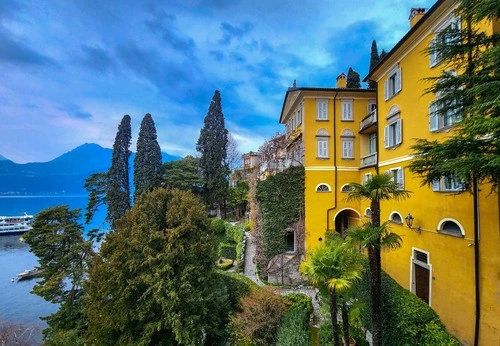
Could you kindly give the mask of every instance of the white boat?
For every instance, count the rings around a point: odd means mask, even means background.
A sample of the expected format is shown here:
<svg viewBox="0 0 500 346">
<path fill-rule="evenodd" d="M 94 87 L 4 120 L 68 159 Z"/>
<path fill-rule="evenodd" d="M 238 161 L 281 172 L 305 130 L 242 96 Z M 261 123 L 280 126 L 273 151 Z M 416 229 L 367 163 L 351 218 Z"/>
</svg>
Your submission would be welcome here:
<svg viewBox="0 0 500 346">
<path fill-rule="evenodd" d="M 23 233 L 29 231 L 32 227 L 33 215 L 29 215 L 25 212 L 23 216 L 0 216 L 0 235 L 5 234 L 10 234 Z"/>
</svg>

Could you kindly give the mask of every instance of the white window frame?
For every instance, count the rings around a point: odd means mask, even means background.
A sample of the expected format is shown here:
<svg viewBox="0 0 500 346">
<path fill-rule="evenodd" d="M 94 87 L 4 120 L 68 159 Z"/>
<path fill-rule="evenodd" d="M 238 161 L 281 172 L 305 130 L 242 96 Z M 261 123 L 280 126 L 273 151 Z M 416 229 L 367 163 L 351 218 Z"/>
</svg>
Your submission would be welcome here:
<svg viewBox="0 0 500 346">
<path fill-rule="evenodd" d="M 374 132 L 369 135 L 369 139 L 368 150 L 370 155 L 373 154 L 377 153 L 377 134 L 378 133 Z"/>
<path fill-rule="evenodd" d="M 374 111 L 376 111 L 376 101 L 369 101 L 369 102 L 367 106 L 367 114 L 369 114 L 373 112 Z"/>
<path fill-rule="evenodd" d="M 326 192 L 331 192 L 331 188 L 329 184 L 325 183 L 321 183 L 317 185 L 315 189 L 316 192 L 321 192 L 319 193 Z M 328 190 L 317 190 L 324 185 L 327 189 Z"/>
<path fill-rule="evenodd" d="M 442 178 L 433 180 L 432 185 L 432 190 L 436 192 L 459 192 L 464 191 L 464 183 L 459 180 L 454 178 L 448 177 L 440 177 Z"/>
<path fill-rule="evenodd" d="M 387 75 L 387 77 L 384 84 L 384 92 L 385 100 L 388 100 L 400 92 L 402 88 L 402 72 L 401 67 L 397 66 L 396 65 Z"/>
<path fill-rule="evenodd" d="M 465 234 L 463 226 L 456 219 L 448 218 L 443 218 L 438 224 L 438 225 L 437 229 L 438 233 L 444 234 L 457 237 L 465 237 Z M 460 232 L 460 234 L 444 230 L 443 229 L 443 225 L 447 222 L 452 222 L 456 224 L 459 228 Z"/>
<path fill-rule="evenodd" d="M 316 103 L 317 113 L 316 119 L 322 121 L 328 120 L 328 99 L 316 99 Z"/>
<path fill-rule="evenodd" d="M 402 143 L 402 120 L 398 117 L 394 117 L 390 119 L 390 120 L 387 126 L 384 127 L 384 147 L 389 148 L 394 147 Z"/>
<path fill-rule="evenodd" d="M 317 158 L 326 159 L 324 158 L 329 158 L 329 149 L 328 151 L 329 143 L 329 138 L 327 137 L 317 137 Z"/>
<path fill-rule="evenodd" d="M 371 173 L 367 173 L 363 175 L 362 180 L 362 184 L 365 185 L 368 181 L 368 180 L 372 179 L 372 175 Z"/>
<path fill-rule="evenodd" d="M 354 138 L 342 138 L 341 143 L 342 141 L 342 159 L 354 159 Z"/>
<path fill-rule="evenodd" d="M 341 121 L 352 121 L 354 120 L 353 111 L 353 100 L 351 99 L 345 99 L 341 100 L 341 110 L 342 112 Z"/>
<path fill-rule="evenodd" d="M 431 68 L 437 65 L 439 65 L 442 59 L 437 52 L 432 49 L 435 47 L 438 41 L 447 39 L 442 37 L 444 32 L 450 29 L 456 29 L 461 30 L 461 18 L 454 15 L 455 14 L 450 14 L 443 22 L 439 24 L 437 28 L 434 30 L 435 36 L 431 40 L 429 44 L 429 64 Z M 454 43 L 452 42 L 446 42 L 449 43 Z M 455 28 L 452 27 L 455 26 Z"/>
<path fill-rule="evenodd" d="M 390 213 L 389 217 L 389 221 L 392 223 L 400 225 L 403 225 L 403 221 L 404 219 L 400 213 L 396 211 L 394 211 Z M 401 220 L 402 221 L 396 221 L 393 219 L 396 214 Z"/>
<path fill-rule="evenodd" d="M 390 175 L 393 181 L 397 183 L 398 183 L 398 188 L 401 190 L 403 190 L 405 185 L 404 176 L 404 169 L 401 167 L 396 167 L 388 170 L 385 173 Z"/>
</svg>

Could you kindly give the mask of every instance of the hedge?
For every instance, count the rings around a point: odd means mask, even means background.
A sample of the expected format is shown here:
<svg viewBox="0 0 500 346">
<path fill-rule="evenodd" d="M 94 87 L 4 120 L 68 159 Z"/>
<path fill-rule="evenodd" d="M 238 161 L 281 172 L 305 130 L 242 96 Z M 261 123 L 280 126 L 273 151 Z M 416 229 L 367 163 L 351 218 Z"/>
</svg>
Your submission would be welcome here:
<svg viewBox="0 0 500 346">
<path fill-rule="evenodd" d="M 240 299 L 245 296 L 249 294 L 251 290 L 256 289 L 259 287 L 255 282 L 248 278 L 239 274 L 232 272 L 218 272 L 227 289 L 228 299 L 232 310 L 236 312 L 241 311 Z"/>
<path fill-rule="evenodd" d="M 231 259 L 234 260 L 237 258 L 236 255 L 236 246 L 237 245 L 224 242 L 223 242 L 219 244 L 219 246 L 218 250 L 220 257 L 227 259 Z"/>
<path fill-rule="evenodd" d="M 226 225 L 226 221 L 223 220 L 223 219 L 215 218 L 217 219 L 212 219 L 211 224 L 210 226 L 215 235 L 221 235 L 225 234 Z"/>
<path fill-rule="evenodd" d="M 233 262 L 231 261 L 226 261 L 228 262 L 219 263 L 218 266 L 219 269 L 224 271 L 228 270 L 233 267 Z"/>
<path fill-rule="evenodd" d="M 458 346 L 461 344 L 448 333 L 436 313 L 423 301 L 415 295 L 402 287 L 394 280 L 382 271 L 381 282 L 381 324 L 382 344 L 386 346 L 415 346 L 430 345 Z M 355 292 L 354 296 L 358 298 L 361 302 L 366 304 L 367 312 L 371 311 L 370 306 L 370 277 L 367 260 L 364 265 L 368 268 L 364 271 L 362 278 L 354 287 Z M 371 320 L 368 312 L 363 319 L 365 326 L 371 330 Z"/>
<path fill-rule="evenodd" d="M 283 297 L 291 304 L 278 329 L 276 341 L 276 346 L 307 346 L 311 345 L 311 337 L 308 325 L 310 316 L 313 311 L 312 301 L 310 297 L 301 293 L 291 293 Z"/>
</svg>

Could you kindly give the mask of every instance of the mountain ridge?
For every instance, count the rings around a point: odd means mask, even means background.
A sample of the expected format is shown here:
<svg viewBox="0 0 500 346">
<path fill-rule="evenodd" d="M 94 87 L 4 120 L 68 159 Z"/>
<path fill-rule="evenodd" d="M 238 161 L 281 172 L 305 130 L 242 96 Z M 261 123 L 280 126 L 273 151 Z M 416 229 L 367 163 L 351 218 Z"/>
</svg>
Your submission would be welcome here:
<svg viewBox="0 0 500 346">
<path fill-rule="evenodd" d="M 104 148 L 97 144 L 93 143 L 85 143 L 47 162 L 34 162 L 19 164 L 5 158 L 5 160 L 0 159 L 0 195 L 57 194 L 87 194 L 83 186 L 86 178 L 90 175 L 94 173 L 107 171 L 111 163 L 112 149 Z M 179 159 L 181 158 L 162 152 L 162 163 Z M 133 170 L 133 161 L 136 153 L 132 153 L 130 159 L 131 174 Z"/>
</svg>

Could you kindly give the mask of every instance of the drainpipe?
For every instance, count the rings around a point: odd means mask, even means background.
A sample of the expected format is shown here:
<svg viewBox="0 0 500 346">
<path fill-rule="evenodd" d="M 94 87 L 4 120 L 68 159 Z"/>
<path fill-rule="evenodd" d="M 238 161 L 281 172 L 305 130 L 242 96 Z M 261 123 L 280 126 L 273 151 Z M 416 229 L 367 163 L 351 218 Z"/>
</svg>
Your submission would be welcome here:
<svg viewBox="0 0 500 346">
<path fill-rule="evenodd" d="M 479 194 L 477 174 L 475 171 L 473 174 L 473 197 L 474 219 L 474 259 L 475 281 L 475 325 L 474 342 L 474 346 L 478 346 L 479 344 L 480 316 L 481 312 L 480 299 L 480 270 L 479 261 L 480 257 L 479 234 Z"/>
<path fill-rule="evenodd" d="M 338 178 L 337 167 L 337 161 L 336 138 L 336 99 L 338 94 L 338 90 L 334 96 L 333 115 L 333 147 L 334 169 L 334 206 L 331 208 L 327 209 L 326 219 L 327 230 L 330 230 L 330 222 L 329 224 L 330 216 L 330 211 L 334 211 L 337 207 L 338 181 L 337 176 Z"/>
</svg>

